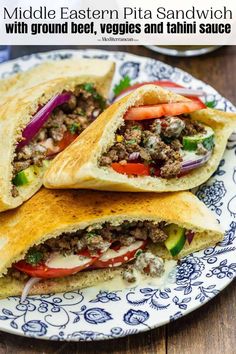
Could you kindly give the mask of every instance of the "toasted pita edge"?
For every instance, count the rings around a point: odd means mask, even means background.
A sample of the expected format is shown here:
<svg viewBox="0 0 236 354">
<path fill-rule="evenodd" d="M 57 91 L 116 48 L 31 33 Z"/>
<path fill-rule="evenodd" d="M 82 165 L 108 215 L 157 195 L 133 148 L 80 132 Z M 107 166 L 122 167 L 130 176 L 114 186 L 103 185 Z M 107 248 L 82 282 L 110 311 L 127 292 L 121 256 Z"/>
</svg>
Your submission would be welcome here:
<svg viewBox="0 0 236 354">
<path fill-rule="evenodd" d="M 0 249 L 1 253 L 0 264 L 0 276 L 6 274 L 8 269 L 16 262 L 24 258 L 25 255 L 32 246 L 45 242 L 47 239 L 57 237 L 63 233 L 73 232 L 84 229 L 92 225 L 98 227 L 106 222 L 116 225 L 121 223 L 125 220 L 134 221 L 143 221 L 147 220 L 155 222 L 165 221 L 167 223 L 173 223 L 192 231 L 201 236 L 205 243 L 205 237 L 215 242 L 223 238 L 223 233 L 213 213 L 195 196 L 189 192 L 166 193 L 162 194 L 148 193 L 136 194 L 138 193 L 109 193 L 90 191 L 67 190 L 61 191 L 42 189 L 28 201 L 19 208 L 0 214 Z M 198 250 L 199 246 L 194 241 L 191 245 L 190 251 Z"/>
<path fill-rule="evenodd" d="M 60 78 L 72 78 L 84 76 L 91 77 L 104 77 L 108 74 L 109 70 L 114 71 L 115 64 L 109 60 L 93 59 L 82 59 L 74 56 L 72 59 L 56 60 L 58 61 L 48 60 L 38 64 L 27 70 L 10 76 L 4 79 L 0 80 L 0 103 L 2 104 L 10 98 L 21 95 L 25 90 L 49 81 Z M 104 96 L 108 95 L 106 82 L 101 82 L 100 85 L 101 92 Z M 100 70 L 97 70 L 98 66 Z"/>
</svg>

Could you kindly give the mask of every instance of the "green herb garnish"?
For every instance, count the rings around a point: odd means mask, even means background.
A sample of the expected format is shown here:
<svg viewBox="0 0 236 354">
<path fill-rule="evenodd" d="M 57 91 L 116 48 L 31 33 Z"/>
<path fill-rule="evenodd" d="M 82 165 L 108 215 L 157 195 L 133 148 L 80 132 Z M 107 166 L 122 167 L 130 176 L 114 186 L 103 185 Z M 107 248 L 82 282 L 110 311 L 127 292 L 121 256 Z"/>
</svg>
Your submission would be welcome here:
<svg viewBox="0 0 236 354">
<path fill-rule="evenodd" d="M 136 140 L 134 139 L 132 139 L 125 142 L 130 145 L 136 144 Z"/>
<path fill-rule="evenodd" d="M 90 231 L 92 232 L 88 232 L 86 236 L 89 238 L 96 236 L 97 236 L 97 235 L 96 231 Z"/>
<path fill-rule="evenodd" d="M 81 85 L 84 90 L 92 94 L 94 93 L 95 89 L 94 90 L 94 85 L 91 83 L 86 83 L 82 85 Z"/>
<path fill-rule="evenodd" d="M 122 91 L 131 86 L 131 80 L 129 76 L 127 75 L 123 77 L 118 84 L 117 83 L 113 89 L 113 93 L 114 91 L 115 96 L 118 96 Z"/>
<path fill-rule="evenodd" d="M 121 227 L 125 230 L 129 229 L 130 225 L 130 223 L 128 222 L 121 225 Z"/>
<path fill-rule="evenodd" d="M 172 144 L 170 143 L 174 140 L 173 139 L 172 137 L 168 137 L 164 136 L 161 134 L 161 137 L 165 144 L 169 144 L 167 145 Z"/>
<path fill-rule="evenodd" d="M 79 113 L 81 116 L 86 116 L 86 113 L 82 108 Z"/>
<path fill-rule="evenodd" d="M 155 168 L 154 167 L 150 167 L 150 175 L 153 176 L 155 175 Z"/>
<path fill-rule="evenodd" d="M 144 252 L 140 249 L 136 251 L 138 252 L 135 253 L 135 257 L 136 259 L 139 255 L 140 257 L 140 253 L 141 254 Z"/>
<path fill-rule="evenodd" d="M 141 127 L 137 125 L 134 126 L 130 129 L 135 130 L 141 130 Z"/>
<path fill-rule="evenodd" d="M 69 126 L 69 130 L 72 134 L 76 134 L 78 131 L 80 127 L 80 124 L 78 123 L 74 123 Z"/>
<path fill-rule="evenodd" d="M 106 100 L 99 94 L 95 91 L 94 95 L 93 93 L 93 98 L 98 101 L 99 105 L 102 110 L 104 110 L 106 106 Z"/>
<path fill-rule="evenodd" d="M 209 108 L 215 108 L 217 104 L 218 103 L 214 100 L 210 101 L 205 102 L 205 105 Z"/>
<path fill-rule="evenodd" d="M 32 250 L 28 252 L 25 259 L 27 263 L 31 264 L 32 265 L 37 265 L 43 258 L 43 254 L 41 252 L 34 250 Z"/>
<path fill-rule="evenodd" d="M 90 93 L 97 102 L 98 100 L 99 105 L 102 110 L 104 110 L 106 106 L 106 100 L 97 92 L 92 83 L 86 83 L 80 86 L 86 91 Z"/>
</svg>

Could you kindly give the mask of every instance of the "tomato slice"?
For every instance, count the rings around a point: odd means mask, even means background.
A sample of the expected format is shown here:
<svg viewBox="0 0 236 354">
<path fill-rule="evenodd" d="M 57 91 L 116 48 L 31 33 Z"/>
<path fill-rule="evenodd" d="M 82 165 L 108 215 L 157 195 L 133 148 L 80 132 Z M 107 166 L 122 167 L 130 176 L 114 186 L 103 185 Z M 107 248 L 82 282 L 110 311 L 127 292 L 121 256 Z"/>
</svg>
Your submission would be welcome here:
<svg viewBox="0 0 236 354">
<path fill-rule="evenodd" d="M 51 278 L 56 278 L 68 276 L 79 272 L 85 269 L 89 270 L 94 269 L 109 267 L 113 267 L 118 266 L 133 259 L 137 251 L 137 250 L 146 248 L 147 240 L 139 240 L 128 246 L 120 246 L 116 244 L 103 253 L 99 253 L 95 256 L 91 256 L 88 250 L 81 251 L 78 255 L 81 257 L 81 265 L 71 268 L 52 268 L 48 267 L 45 263 L 41 263 L 35 266 L 28 263 L 24 260 L 22 260 L 13 265 L 14 267 L 20 271 L 29 275 L 29 276 L 42 278 L 46 279 Z"/>
<path fill-rule="evenodd" d="M 87 253 L 85 253 L 81 252 L 80 256 L 85 258 L 80 260 L 82 264 L 73 268 L 49 268 L 49 267 L 42 263 L 34 266 L 34 265 L 29 264 L 25 261 L 23 260 L 18 262 L 13 266 L 20 271 L 25 273 L 33 277 L 46 278 L 55 278 L 62 277 L 74 274 L 78 272 L 87 268 L 95 262 L 98 257 L 92 257 Z"/>
<path fill-rule="evenodd" d="M 121 246 L 121 247 L 117 249 L 117 248 L 112 249 L 112 248 L 108 249 L 105 253 L 101 254 L 103 255 L 95 261 L 92 266 L 93 269 L 118 267 L 124 263 L 128 262 L 135 258 L 135 256 L 136 252 L 140 249 L 144 249 L 146 247 L 147 241 L 145 240 L 138 240 L 129 246 Z"/>
<path fill-rule="evenodd" d="M 62 140 L 59 141 L 57 145 L 59 147 L 59 151 L 57 152 L 61 152 L 62 151 L 72 143 L 78 136 L 78 134 L 74 134 L 67 130 L 64 134 Z"/>
<path fill-rule="evenodd" d="M 203 103 L 195 101 L 188 101 L 184 102 L 167 103 L 155 105 L 146 105 L 142 106 L 132 107 L 127 111 L 124 117 L 125 120 L 132 120 L 136 121 L 141 120 L 152 119 L 159 118 L 171 115 L 174 116 L 182 114 L 189 113 L 205 108 L 205 106 Z"/>
<path fill-rule="evenodd" d="M 62 140 L 59 141 L 58 144 L 52 147 L 48 147 L 47 153 L 47 157 L 50 158 L 54 158 L 58 153 L 62 151 L 72 143 L 78 136 L 78 134 L 73 134 L 69 131 L 66 131 L 63 136 Z"/>
<path fill-rule="evenodd" d="M 124 165 L 123 165 L 119 163 L 112 163 L 111 166 L 115 171 L 121 174 L 133 175 L 144 176 L 150 176 L 150 166 L 146 165 L 145 165 L 142 163 L 128 163 Z"/>
<path fill-rule="evenodd" d="M 185 88 L 185 87 L 174 82 L 170 81 L 162 81 L 154 80 L 156 81 L 144 82 L 135 84 L 123 90 L 116 98 L 117 100 L 119 97 L 125 97 L 123 96 L 127 95 L 136 89 L 144 85 L 152 84 L 157 85 L 164 88 L 168 89 L 169 88 Z M 187 97 L 192 100 L 195 101 L 199 102 L 203 104 L 204 104 L 204 108 L 206 107 L 205 105 L 199 97 L 193 96 L 189 96 L 189 95 L 185 97 Z"/>
</svg>

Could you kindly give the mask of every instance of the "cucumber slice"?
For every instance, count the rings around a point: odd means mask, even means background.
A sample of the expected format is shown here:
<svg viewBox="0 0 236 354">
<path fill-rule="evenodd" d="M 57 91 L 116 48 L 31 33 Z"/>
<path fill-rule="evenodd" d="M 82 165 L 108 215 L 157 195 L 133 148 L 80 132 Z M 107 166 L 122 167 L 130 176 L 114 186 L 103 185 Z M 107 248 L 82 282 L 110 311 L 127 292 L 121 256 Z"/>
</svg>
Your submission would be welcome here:
<svg viewBox="0 0 236 354">
<path fill-rule="evenodd" d="M 30 166 L 26 169 L 19 172 L 14 178 L 12 182 L 15 186 L 22 186 L 31 183 L 36 177 L 39 171 L 38 172 L 39 168 L 37 166 L 31 165 L 33 166 Z"/>
<path fill-rule="evenodd" d="M 177 224 L 171 224 L 165 227 L 165 232 L 167 233 L 168 237 L 165 242 L 165 245 L 173 257 L 177 255 L 183 248 L 186 240 L 185 233 L 185 229 L 176 225 Z"/>
<path fill-rule="evenodd" d="M 205 127 L 206 131 L 206 133 L 204 134 L 200 134 L 193 136 L 184 136 L 183 139 L 183 148 L 184 150 L 193 151 L 197 150 L 198 144 L 200 143 L 209 151 L 213 149 L 214 145 L 214 133 L 213 129 L 209 127 Z"/>
<path fill-rule="evenodd" d="M 16 186 L 22 186 L 30 183 L 38 176 L 40 172 L 44 172 L 49 166 L 50 165 L 50 161 L 46 160 L 43 161 L 43 165 L 44 166 L 40 167 L 34 165 L 30 166 L 26 169 L 21 171 L 16 175 L 12 181 L 12 183 Z"/>
</svg>

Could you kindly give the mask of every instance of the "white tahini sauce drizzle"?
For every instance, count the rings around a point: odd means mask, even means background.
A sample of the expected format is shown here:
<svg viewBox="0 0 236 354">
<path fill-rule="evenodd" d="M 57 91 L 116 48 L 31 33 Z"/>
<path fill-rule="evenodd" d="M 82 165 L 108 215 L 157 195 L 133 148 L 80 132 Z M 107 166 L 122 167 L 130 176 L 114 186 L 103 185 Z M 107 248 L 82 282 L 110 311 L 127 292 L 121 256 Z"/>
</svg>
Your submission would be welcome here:
<svg viewBox="0 0 236 354">
<path fill-rule="evenodd" d="M 46 262 L 46 266 L 50 268 L 61 268 L 68 269 L 77 267 L 82 266 L 89 262 L 91 259 L 91 258 L 83 256 L 75 255 L 67 255 L 65 256 L 60 254 L 56 254 L 49 258 L 50 259 Z"/>
<path fill-rule="evenodd" d="M 173 260 L 166 260 L 164 264 L 164 273 L 159 277 L 151 277 L 147 275 L 143 274 L 136 270 L 134 270 L 137 281 L 133 283 L 128 282 L 123 279 L 122 275 L 116 276 L 111 280 L 104 282 L 102 282 L 93 287 L 89 287 L 92 293 L 96 293 L 100 290 L 112 291 L 125 289 L 132 288 L 136 286 L 144 286 L 149 285 L 158 288 L 165 288 L 167 285 L 175 282 L 175 275 L 177 262 Z M 46 266 L 53 268 L 62 268 L 67 269 L 79 267 L 84 265 L 89 262 L 91 258 L 83 256 L 75 255 L 70 255 L 66 256 L 58 254 L 54 254 L 46 263 Z M 117 257 L 120 250 L 116 251 L 110 250 L 103 255 L 104 261 L 108 259 L 112 258 L 112 256 Z M 137 242 L 140 242 L 140 246 L 143 242 L 138 240 L 135 244 L 125 247 L 126 251 L 131 251 L 137 248 Z M 120 255 L 124 254 L 124 251 L 120 252 Z M 118 266 L 121 264 L 118 263 L 114 266 Z"/>
<path fill-rule="evenodd" d="M 127 253 L 127 252 L 131 252 L 137 249 L 142 246 L 143 242 L 141 241 L 137 241 L 132 244 L 128 246 L 123 246 L 118 250 L 116 251 L 112 249 L 108 249 L 100 258 L 101 261 L 107 261 L 107 260 L 115 258 L 123 255 Z M 127 260 L 129 259 L 126 256 Z"/>
<path fill-rule="evenodd" d="M 125 289 L 132 288 L 136 286 L 144 286 L 148 285 L 152 286 L 156 288 L 165 288 L 170 284 L 175 282 L 176 274 L 176 269 L 177 261 L 171 260 L 166 260 L 164 266 L 164 272 L 161 277 L 156 277 L 154 278 L 147 275 L 142 274 L 135 270 L 135 274 L 137 281 L 133 283 L 129 283 L 123 279 L 121 275 L 115 277 L 111 280 L 104 282 L 102 282 L 93 287 L 89 288 L 91 292 L 95 294 L 102 290 L 113 291 Z"/>
</svg>

